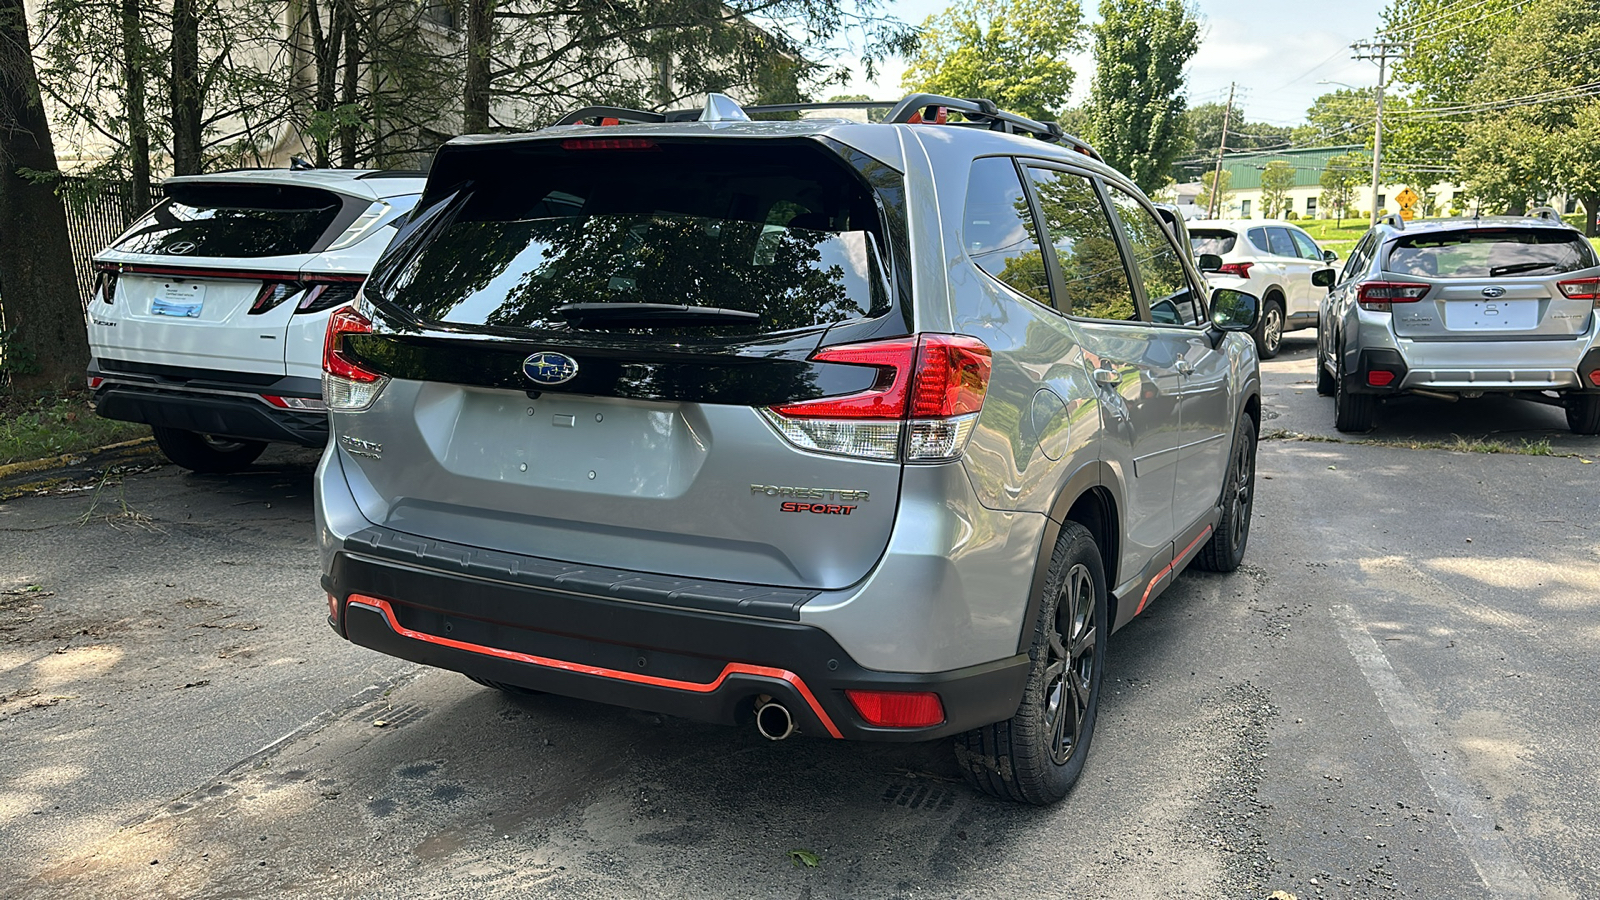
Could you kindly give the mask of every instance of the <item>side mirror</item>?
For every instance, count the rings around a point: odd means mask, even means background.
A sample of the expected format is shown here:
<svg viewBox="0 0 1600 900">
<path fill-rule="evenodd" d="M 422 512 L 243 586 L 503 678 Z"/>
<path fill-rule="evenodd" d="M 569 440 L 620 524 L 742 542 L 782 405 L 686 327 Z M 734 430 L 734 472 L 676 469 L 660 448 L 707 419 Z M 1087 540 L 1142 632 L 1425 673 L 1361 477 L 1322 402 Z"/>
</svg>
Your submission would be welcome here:
<svg viewBox="0 0 1600 900">
<path fill-rule="evenodd" d="M 1316 271 L 1312 275 L 1312 284 L 1317 287 L 1330 288 L 1334 285 L 1336 276 L 1334 270 L 1330 268 Z"/>
<path fill-rule="evenodd" d="M 1250 293 L 1220 287 L 1211 294 L 1211 321 L 1214 326 L 1225 332 L 1247 332 L 1254 328 L 1257 323 L 1260 311 L 1260 299 Z"/>
<path fill-rule="evenodd" d="M 1223 263 L 1221 256 L 1214 254 L 1200 254 L 1197 258 L 1197 265 L 1201 272 L 1219 272 Z"/>
<path fill-rule="evenodd" d="M 1329 250 L 1323 250 L 1322 257 L 1324 261 L 1331 264 L 1338 261 L 1340 257 L 1335 251 Z"/>
</svg>

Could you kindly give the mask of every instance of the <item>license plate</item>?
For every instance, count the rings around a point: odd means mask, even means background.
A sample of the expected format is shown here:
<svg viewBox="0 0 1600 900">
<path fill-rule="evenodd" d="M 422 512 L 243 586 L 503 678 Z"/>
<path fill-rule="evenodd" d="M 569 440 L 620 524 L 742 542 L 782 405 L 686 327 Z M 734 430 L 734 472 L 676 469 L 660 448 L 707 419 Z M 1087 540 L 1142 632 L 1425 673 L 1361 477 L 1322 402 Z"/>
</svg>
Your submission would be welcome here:
<svg viewBox="0 0 1600 900">
<path fill-rule="evenodd" d="M 150 314 L 174 317 L 199 318 L 203 307 L 205 285 L 200 283 L 166 283 L 161 286 L 152 302 Z"/>
<path fill-rule="evenodd" d="M 1527 330 L 1538 326 L 1538 299 L 1514 300 L 1449 301 L 1445 302 L 1445 325 L 1449 330 L 1474 331 Z"/>
</svg>

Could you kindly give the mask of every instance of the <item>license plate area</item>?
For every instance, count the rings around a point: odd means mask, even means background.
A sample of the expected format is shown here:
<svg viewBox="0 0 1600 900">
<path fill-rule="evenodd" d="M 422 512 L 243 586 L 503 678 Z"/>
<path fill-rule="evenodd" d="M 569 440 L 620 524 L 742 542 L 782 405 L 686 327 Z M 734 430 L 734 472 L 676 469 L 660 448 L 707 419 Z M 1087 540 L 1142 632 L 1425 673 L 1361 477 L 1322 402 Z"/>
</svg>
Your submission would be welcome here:
<svg viewBox="0 0 1600 900">
<path fill-rule="evenodd" d="M 1514 299 L 1510 300 L 1453 300 L 1444 302 L 1444 317 L 1446 327 L 1453 331 L 1489 331 L 1530 330 L 1537 327 L 1540 301 L 1533 299 Z"/>
<path fill-rule="evenodd" d="M 197 319 L 201 317 L 206 289 L 204 283 L 190 283 L 168 282 L 160 285 L 152 299 L 150 310 L 151 315 Z"/>
</svg>

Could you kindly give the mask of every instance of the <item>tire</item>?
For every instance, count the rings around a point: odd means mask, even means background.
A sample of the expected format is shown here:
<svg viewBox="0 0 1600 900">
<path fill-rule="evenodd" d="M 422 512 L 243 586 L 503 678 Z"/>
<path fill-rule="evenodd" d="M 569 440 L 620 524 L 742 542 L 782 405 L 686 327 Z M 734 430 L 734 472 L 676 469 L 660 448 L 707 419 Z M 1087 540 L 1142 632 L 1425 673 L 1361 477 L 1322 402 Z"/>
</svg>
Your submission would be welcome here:
<svg viewBox="0 0 1600 900">
<path fill-rule="evenodd" d="M 155 441 L 163 452 L 173 463 L 197 473 L 210 474 L 223 474 L 237 472 L 249 467 L 266 450 L 267 442 L 229 439 L 161 426 L 151 426 Z"/>
<path fill-rule="evenodd" d="M 1316 391 L 1319 396 L 1329 397 L 1336 395 L 1336 380 L 1332 374 L 1328 372 L 1325 359 L 1320 351 L 1319 347 L 1316 366 Z"/>
<path fill-rule="evenodd" d="M 465 675 L 469 680 L 484 686 L 497 690 L 514 697 L 527 697 L 542 696 L 544 692 L 520 686 L 490 680 L 471 675 Z"/>
<path fill-rule="evenodd" d="M 1590 393 L 1568 393 L 1565 398 L 1566 415 L 1569 428 L 1574 434 L 1585 435 L 1600 435 L 1600 394 Z"/>
<path fill-rule="evenodd" d="M 1104 673 L 1107 637 L 1110 629 L 1108 596 L 1101 554 L 1088 530 L 1075 522 L 1064 523 L 1053 550 L 1029 652 L 1030 669 L 1021 704 L 1013 718 L 966 732 L 955 739 L 956 758 L 966 778 L 976 789 L 999 798 L 1038 805 L 1052 804 L 1063 799 L 1081 774 L 1090 747 Z"/>
<path fill-rule="evenodd" d="M 1340 374 L 1336 379 L 1335 390 L 1335 426 L 1338 431 L 1348 433 L 1363 433 L 1371 430 L 1373 426 L 1377 401 L 1375 395 L 1350 393 L 1347 389 L 1341 363 L 1337 363 Z"/>
<path fill-rule="evenodd" d="M 1263 301 L 1261 316 L 1254 334 L 1259 358 L 1263 360 L 1271 359 L 1277 356 L 1281 347 L 1284 328 L 1284 308 L 1281 300 L 1272 295 Z"/>
<path fill-rule="evenodd" d="M 1224 573 L 1236 570 L 1242 562 L 1247 545 L 1253 512 L 1254 486 L 1257 443 L 1257 427 L 1251 416 L 1245 415 L 1240 418 L 1235 434 L 1220 500 L 1222 515 L 1215 531 L 1193 562 L 1201 570 Z"/>
</svg>

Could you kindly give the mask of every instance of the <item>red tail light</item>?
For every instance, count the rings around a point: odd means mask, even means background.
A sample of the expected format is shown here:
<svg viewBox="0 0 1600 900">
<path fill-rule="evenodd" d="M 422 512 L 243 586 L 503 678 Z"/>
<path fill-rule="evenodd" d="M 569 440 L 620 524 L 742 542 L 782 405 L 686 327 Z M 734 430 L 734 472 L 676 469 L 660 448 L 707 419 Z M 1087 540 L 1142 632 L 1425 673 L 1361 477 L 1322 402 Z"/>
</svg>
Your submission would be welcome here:
<svg viewBox="0 0 1600 900">
<path fill-rule="evenodd" d="M 1431 289 L 1429 285 L 1413 283 L 1370 282 L 1360 285 L 1357 302 L 1364 309 L 1372 311 L 1390 311 L 1392 303 L 1407 303 L 1420 301 Z"/>
<path fill-rule="evenodd" d="M 846 695 L 862 719 L 872 726 L 905 728 L 928 727 L 940 724 L 946 719 L 939 694 L 929 692 L 916 692 L 845 690 Z"/>
<path fill-rule="evenodd" d="M 599 150 L 630 151 L 655 151 L 660 149 L 654 140 L 643 138 L 574 138 L 562 140 L 562 149 L 570 151 Z"/>
<path fill-rule="evenodd" d="M 325 336 L 323 363 L 323 372 L 335 377 L 367 384 L 377 382 L 381 375 L 365 369 L 345 354 L 343 339 L 346 335 L 369 334 L 373 331 L 371 320 L 350 306 L 337 311 L 330 317 Z"/>
<path fill-rule="evenodd" d="M 1222 264 L 1216 271 L 1216 274 L 1229 275 L 1241 278 L 1249 278 L 1249 271 L 1253 264 L 1250 262 L 1230 262 Z"/>
<path fill-rule="evenodd" d="M 813 355 L 812 361 L 876 367 L 879 371 L 871 388 L 852 395 L 803 401 L 770 408 L 768 418 L 795 446 L 827 453 L 878 459 L 932 462 L 958 458 L 981 410 L 992 365 L 990 350 L 978 338 L 962 335 L 926 334 L 827 348 Z"/>
<path fill-rule="evenodd" d="M 1600 277 L 1562 281 L 1558 283 L 1558 288 L 1566 298 L 1578 300 L 1591 300 L 1594 304 L 1595 308 L 1600 309 Z"/>
</svg>

